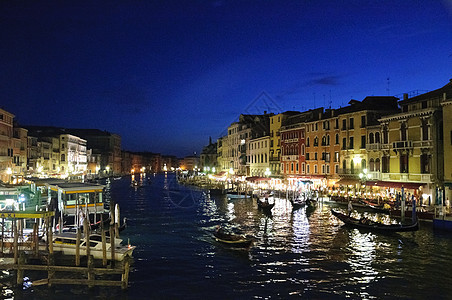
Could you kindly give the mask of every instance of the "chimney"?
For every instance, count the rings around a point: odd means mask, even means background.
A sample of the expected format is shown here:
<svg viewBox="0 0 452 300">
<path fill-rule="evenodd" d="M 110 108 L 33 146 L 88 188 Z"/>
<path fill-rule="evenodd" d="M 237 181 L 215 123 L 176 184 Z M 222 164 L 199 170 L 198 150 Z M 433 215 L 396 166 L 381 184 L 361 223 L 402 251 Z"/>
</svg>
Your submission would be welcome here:
<svg viewBox="0 0 452 300">
<path fill-rule="evenodd" d="M 407 100 L 408 98 L 408 93 L 404 93 L 403 96 L 403 100 Z"/>
</svg>

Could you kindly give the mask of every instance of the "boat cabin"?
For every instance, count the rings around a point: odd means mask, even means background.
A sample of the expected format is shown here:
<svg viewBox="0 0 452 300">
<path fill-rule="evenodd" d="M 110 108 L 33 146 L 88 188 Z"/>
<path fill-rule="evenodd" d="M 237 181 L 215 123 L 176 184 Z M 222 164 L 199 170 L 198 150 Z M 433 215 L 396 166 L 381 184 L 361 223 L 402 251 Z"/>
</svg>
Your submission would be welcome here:
<svg viewBox="0 0 452 300">
<path fill-rule="evenodd" d="M 75 183 L 68 183 L 48 184 L 48 202 L 52 208 L 57 208 L 62 213 L 66 215 L 77 215 L 80 210 L 86 211 L 90 214 L 100 214 L 105 213 L 103 192 L 105 187 L 104 185 L 89 183 L 81 183 L 77 182 Z"/>
</svg>

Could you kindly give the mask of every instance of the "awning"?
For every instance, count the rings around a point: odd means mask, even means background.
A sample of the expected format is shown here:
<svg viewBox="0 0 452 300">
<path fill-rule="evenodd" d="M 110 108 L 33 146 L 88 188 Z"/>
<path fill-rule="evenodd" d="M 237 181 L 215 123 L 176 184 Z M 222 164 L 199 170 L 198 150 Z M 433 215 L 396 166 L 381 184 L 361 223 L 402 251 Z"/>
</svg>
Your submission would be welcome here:
<svg viewBox="0 0 452 300">
<path fill-rule="evenodd" d="M 359 183 L 359 180 L 350 178 L 343 178 L 341 179 L 334 184 L 349 186 L 350 185 L 355 185 Z"/>
<path fill-rule="evenodd" d="M 407 189 L 417 189 L 421 186 L 425 185 L 426 183 L 405 182 L 400 182 L 384 181 L 367 181 L 366 184 L 368 186 L 375 186 L 391 188 L 401 188 L 403 187 Z"/>
<path fill-rule="evenodd" d="M 253 177 L 247 177 L 246 180 L 252 182 L 263 181 L 267 181 L 271 180 L 271 178 L 263 177 L 255 176 L 251 176 Z"/>
</svg>

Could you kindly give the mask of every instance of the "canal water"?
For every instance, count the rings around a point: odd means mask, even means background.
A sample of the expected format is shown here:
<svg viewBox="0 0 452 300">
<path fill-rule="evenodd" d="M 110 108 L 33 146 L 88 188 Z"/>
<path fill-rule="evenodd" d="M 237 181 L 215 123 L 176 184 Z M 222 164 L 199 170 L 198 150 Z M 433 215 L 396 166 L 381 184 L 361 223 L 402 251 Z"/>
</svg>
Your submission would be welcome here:
<svg viewBox="0 0 452 300">
<path fill-rule="evenodd" d="M 129 227 L 121 234 L 123 239 L 137 246 L 134 253 L 134 262 L 130 277 L 130 288 L 126 291 L 115 288 L 54 287 L 50 290 L 46 286 L 34 287 L 28 284 L 22 289 L 14 289 L 9 286 L 14 279 L 12 275 L 3 274 L 3 296 L 14 298 L 79 299 L 83 297 L 94 299 L 282 299 L 294 298 L 315 299 L 452 299 L 452 234 L 434 231 L 430 223 L 421 223 L 421 229 L 414 233 L 402 233 L 382 234 L 347 228 L 329 212 L 333 204 L 321 203 L 314 209 L 303 208 L 293 212 L 290 203 L 278 198 L 271 217 L 259 211 L 255 200 L 247 199 L 229 200 L 222 196 L 210 195 L 204 191 L 178 185 L 172 173 L 133 178 L 143 182 L 142 187 L 130 188 L 131 176 L 107 182 L 107 197 L 120 205 L 122 217 L 127 217 Z M 230 230 L 255 237 L 254 243 L 249 251 L 229 249 L 213 240 L 212 233 L 218 223 Z M 34 278 L 28 278 L 28 283 L 32 282 Z M 372 217 L 376 215 L 362 212 Z"/>
</svg>

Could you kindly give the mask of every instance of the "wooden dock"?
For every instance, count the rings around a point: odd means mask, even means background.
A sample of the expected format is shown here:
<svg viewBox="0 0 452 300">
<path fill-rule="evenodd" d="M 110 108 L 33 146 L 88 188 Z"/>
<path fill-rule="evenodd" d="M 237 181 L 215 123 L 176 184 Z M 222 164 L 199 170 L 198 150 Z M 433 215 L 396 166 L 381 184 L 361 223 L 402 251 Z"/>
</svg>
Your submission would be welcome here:
<svg viewBox="0 0 452 300">
<path fill-rule="evenodd" d="M 51 286 L 56 285 L 84 285 L 90 288 L 97 286 L 115 286 L 128 289 L 130 266 L 133 258 L 127 256 L 120 262 L 113 259 L 107 260 L 105 233 L 102 229 L 102 241 L 103 259 L 95 261 L 90 252 L 90 247 L 86 247 L 86 255 L 80 255 L 81 231 L 77 233 L 76 255 L 72 256 L 62 255 L 56 255 L 53 250 L 53 229 L 50 224 L 54 212 L 45 212 L 40 215 L 34 214 L 30 216 L 16 212 L 3 215 L 3 219 L 12 219 L 12 236 L 8 242 L 4 241 L 5 235 L 2 228 L 2 238 L 0 242 L 0 256 L 3 257 L 0 262 L 0 270 L 16 270 L 16 282 L 19 286 L 23 285 L 24 271 L 43 271 L 43 278 L 32 281 L 34 286 L 45 285 Z M 46 251 L 39 250 L 43 245 L 37 240 L 38 226 L 35 222 L 32 238 L 27 242 L 19 242 L 20 237 L 24 238 L 18 227 L 17 219 L 25 218 L 42 218 L 45 224 L 46 246 Z M 111 259 L 115 257 L 114 237 L 118 235 L 118 224 L 110 224 Z M 84 233 L 86 245 L 90 245 L 90 238 L 89 226 L 85 218 Z M 114 211 L 112 211 L 112 218 L 114 221 Z"/>
</svg>

